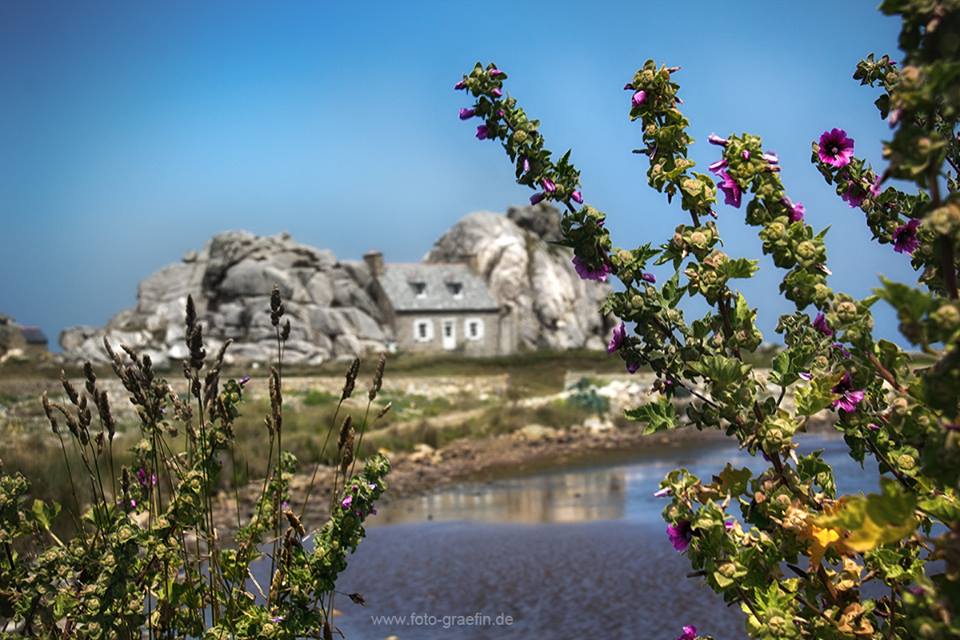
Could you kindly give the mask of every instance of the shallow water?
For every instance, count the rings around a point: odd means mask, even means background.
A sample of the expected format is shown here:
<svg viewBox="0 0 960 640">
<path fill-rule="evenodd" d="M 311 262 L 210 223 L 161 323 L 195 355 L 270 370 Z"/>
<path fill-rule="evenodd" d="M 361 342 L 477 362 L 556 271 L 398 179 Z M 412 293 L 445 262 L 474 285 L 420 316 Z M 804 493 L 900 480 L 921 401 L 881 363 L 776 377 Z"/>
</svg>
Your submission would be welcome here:
<svg viewBox="0 0 960 640">
<path fill-rule="evenodd" d="M 366 597 L 367 607 L 356 606 L 345 597 L 338 597 L 337 606 L 343 613 L 336 622 L 350 640 L 381 639 L 393 635 L 406 639 L 555 638 L 675 638 L 686 623 L 720 639 L 744 638 L 742 615 L 736 607 L 728 608 L 698 579 L 688 579 L 689 563 L 669 545 L 660 513 L 665 501 L 652 496 L 664 474 L 682 465 L 703 478 L 720 471 L 728 461 L 738 466 L 761 467 L 749 456 L 723 444 L 639 451 L 633 459 L 610 466 L 596 465 L 480 484 L 465 484 L 422 497 L 388 503 L 372 521 L 367 535 L 337 586 L 344 593 L 359 591 Z M 820 448 L 835 470 L 840 492 L 876 491 L 878 484 L 875 468 L 864 471 L 847 457 L 841 439 L 810 435 L 801 441 L 801 453 Z M 378 616 L 406 616 L 391 620 Z"/>
</svg>

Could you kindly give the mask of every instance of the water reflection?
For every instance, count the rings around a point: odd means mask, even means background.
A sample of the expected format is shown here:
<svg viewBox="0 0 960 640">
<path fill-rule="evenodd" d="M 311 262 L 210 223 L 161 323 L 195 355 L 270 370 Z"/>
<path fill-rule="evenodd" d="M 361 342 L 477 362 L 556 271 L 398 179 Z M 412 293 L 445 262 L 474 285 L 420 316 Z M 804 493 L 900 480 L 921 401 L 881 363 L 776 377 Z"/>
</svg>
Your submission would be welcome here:
<svg viewBox="0 0 960 640">
<path fill-rule="evenodd" d="M 381 640 L 390 636 L 431 640 L 579 638 L 675 638 L 683 624 L 694 624 L 704 632 L 725 640 L 744 638 L 742 613 L 735 607 L 727 607 L 698 579 L 688 579 L 689 562 L 669 545 L 659 513 L 667 502 L 652 496 L 663 476 L 673 468 L 685 467 L 705 479 L 720 471 L 727 462 L 758 471 L 763 464 L 731 446 L 707 445 L 636 452 L 631 460 L 484 483 L 460 485 L 432 495 L 385 504 L 337 587 L 344 592 L 362 591 L 368 603 L 363 608 L 338 600 L 337 626 L 352 640 Z M 876 466 L 863 470 L 848 457 L 840 439 L 817 436 L 803 439 L 800 454 L 823 448 L 825 458 L 835 469 L 840 493 L 877 491 Z M 484 626 L 443 623 L 477 613 L 492 619 L 508 614 L 513 622 L 508 626 Z M 392 621 L 379 616 L 399 616 Z"/>
<path fill-rule="evenodd" d="M 611 469 L 590 472 L 549 474 L 520 480 L 502 481 L 479 487 L 462 487 L 439 493 L 397 501 L 384 505 L 373 524 L 388 525 L 421 521 L 425 519 L 448 520 L 464 520 L 484 522 L 508 522 L 522 524 L 578 522 L 597 520 L 616 520 L 625 516 L 628 475 L 624 469 Z"/>
</svg>

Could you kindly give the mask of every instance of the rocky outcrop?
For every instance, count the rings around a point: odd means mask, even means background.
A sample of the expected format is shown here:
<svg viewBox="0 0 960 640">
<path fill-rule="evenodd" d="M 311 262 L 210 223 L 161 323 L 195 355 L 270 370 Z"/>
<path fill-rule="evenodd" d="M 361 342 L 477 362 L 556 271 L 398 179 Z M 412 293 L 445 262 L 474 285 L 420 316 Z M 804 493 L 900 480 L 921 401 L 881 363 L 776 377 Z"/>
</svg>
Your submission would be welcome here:
<svg viewBox="0 0 960 640">
<path fill-rule="evenodd" d="M 287 233 L 262 238 L 243 231 L 218 234 L 199 252 L 189 252 L 180 262 L 160 269 L 139 284 L 136 307 L 120 312 L 102 329 L 84 326 L 64 330 L 59 339 L 67 359 L 104 361 L 102 337 L 145 351 L 159 365 L 186 358 L 184 339 L 184 311 L 187 294 L 193 295 L 211 354 L 228 338 L 234 341 L 226 357 L 235 362 L 268 362 L 275 354 L 275 335 L 268 313 L 270 292 L 275 283 L 280 289 L 293 330 L 284 350 L 286 363 L 318 364 L 339 356 L 351 356 L 369 350 L 382 350 L 390 337 L 380 312 L 369 291 L 371 277 L 364 262 L 338 261 L 332 252 L 294 242 Z"/>
<path fill-rule="evenodd" d="M 604 348 L 603 340 L 612 325 L 611 320 L 600 315 L 597 309 L 610 290 L 609 285 L 581 280 L 572 265 L 572 250 L 552 243 L 560 239 L 559 212 L 550 206 L 538 205 L 533 207 L 511 208 L 506 216 L 490 212 L 473 213 L 462 219 L 437 241 L 425 258 L 428 262 L 469 260 L 484 278 L 493 296 L 510 309 L 515 321 L 519 347 L 529 349 Z"/>
<path fill-rule="evenodd" d="M 267 362 L 274 356 L 275 338 L 267 310 L 272 286 L 279 286 L 293 330 L 284 350 L 286 363 L 314 364 L 386 348 L 393 339 L 392 328 L 374 297 L 373 277 L 364 261 L 339 261 L 331 251 L 297 243 L 287 233 L 262 238 L 240 230 L 215 235 L 201 250 L 188 252 L 180 262 L 163 267 L 140 283 L 135 306 L 116 315 L 102 328 L 83 326 L 68 328 L 59 337 L 66 359 L 104 362 L 103 337 L 146 353 L 160 366 L 184 359 L 188 355 L 184 341 L 184 309 L 188 293 L 193 296 L 211 354 L 227 339 L 234 340 L 227 357 L 234 362 Z M 508 214 L 480 213 L 467 216 L 441 238 L 425 258 L 429 261 L 466 260 L 476 265 L 497 301 L 511 309 L 520 348 L 601 348 L 609 325 L 596 310 L 609 287 L 579 280 L 571 266 L 569 250 L 548 243 L 559 237 L 559 213 L 547 207 L 512 208 Z"/>
</svg>

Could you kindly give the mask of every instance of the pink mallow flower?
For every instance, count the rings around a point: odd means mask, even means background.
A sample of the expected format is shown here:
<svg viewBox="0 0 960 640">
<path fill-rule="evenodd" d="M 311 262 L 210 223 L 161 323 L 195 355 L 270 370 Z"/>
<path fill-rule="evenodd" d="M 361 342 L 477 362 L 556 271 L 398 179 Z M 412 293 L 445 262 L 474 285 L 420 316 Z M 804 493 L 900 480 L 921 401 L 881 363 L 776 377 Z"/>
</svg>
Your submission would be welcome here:
<svg viewBox="0 0 960 640">
<path fill-rule="evenodd" d="M 708 165 L 708 169 L 713 173 L 718 174 L 728 166 L 728 164 L 726 160 L 722 158 Z"/>
<path fill-rule="evenodd" d="M 498 98 L 503 96 L 502 95 L 502 90 L 499 88 L 496 88 L 492 89 L 491 94 Z"/>
<path fill-rule="evenodd" d="M 477 139 L 482 140 L 487 139 L 489 134 L 488 126 L 484 125 L 479 125 L 476 130 L 476 135 Z"/>
<path fill-rule="evenodd" d="M 843 377 L 838 384 L 833 387 L 832 392 L 840 395 L 832 403 L 832 407 L 837 410 L 849 413 L 856 411 L 858 405 L 865 397 L 865 389 L 853 389 L 852 380 L 849 372 L 845 372 Z"/>
<path fill-rule="evenodd" d="M 825 315 L 821 312 L 818 313 L 813 322 L 813 326 L 817 331 L 826 336 L 832 336 L 834 332 L 826 319 Z"/>
<path fill-rule="evenodd" d="M 691 625 L 684 625 L 682 628 L 682 634 L 675 639 L 678 640 L 696 640 L 697 634 L 697 630 L 695 626 Z"/>
<path fill-rule="evenodd" d="M 470 119 L 476 114 L 476 110 L 472 108 L 461 108 L 459 111 L 459 119 L 464 120 Z"/>
<path fill-rule="evenodd" d="M 643 272 L 640 277 L 643 281 L 653 284 L 656 283 L 656 278 L 654 274 L 649 272 Z"/>
<path fill-rule="evenodd" d="M 646 101 L 647 95 L 644 90 L 639 90 L 632 95 L 631 102 L 633 107 L 638 107 L 642 105 Z"/>
<path fill-rule="evenodd" d="M 866 197 L 866 193 L 858 184 L 851 182 L 841 197 L 852 208 L 858 208 Z"/>
<path fill-rule="evenodd" d="M 530 196 L 530 201 L 531 205 L 535 205 L 539 203 L 545 199 L 546 194 L 542 192 L 538 192 Z"/>
<path fill-rule="evenodd" d="M 583 198 L 581 192 L 578 190 L 574 190 L 571 194 L 570 199 L 579 204 L 583 204 Z"/>
<path fill-rule="evenodd" d="M 724 170 L 718 172 L 718 176 L 721 180 L 717 187 L 724 193 L 725 199 L 725 204 L 730 205 L 738 209 L 741 205 L 742 191 L 737 181 Z"/>
<path fill-rule="evenodd" d="M 639 370 L 640 366 L 640 362 L 635 360 L 630 360 L 632 361 L 627 361 L 625 366 L 627 371 L 631 374 L 635 374 Z"/>
<path fill-rule="evenodd" d="M 841 129 L 835 128 L 829 131 L 825 131 L 820 137 L 818 154 L 820 161 L 839 169 L 848 165 L 852 159 L 854 148 L 854 140 L 848 137 L 845 131 Z"/>
<path fill-rule="evenodd" d="M 659 498 L 667 497 L 672 494 L 672 490 L 670 487 L 666 487 L 660 489 L 653 494 L 654 497 Z"/>
<path fill-rule="evenodd" d="M 719 136 L 715 134 L 711 133 L 708 137 L 708 142 L 715 145 L 720 146 L 725 146 L 728 144 L 728 140 Z"/>
<path fill-rule="evenodd" d="M 543 178 L 541 181 L 543 188 L 546 193 L 551 193 L 555 192 L 556 188 L 555 183 L 551 179 L 547 178 Z"/>
<path fill-rule="evenodd" d="M 626 328 L 624 322 L 621 321 L 613 330 L 607 346 L 607 352 L 611 354 L 615 352 L 622 346 L 626 339 Z"/>
<path fill-rule="evenodd" d="M 531 169 L 531 165 L 529 159 L 525 157 L 524 157 L 522 161 L 522 168 L 524 173 L 529 173 Z"/>
<path fill-rule="evenodd" d="M 912 254 L 919 247 L 919 241 L 917 233 L 917 229 L 920 224 L 920 219 L 911 219 L 907 224 L 898 226 L 893 233 L 893 240 L 895 252 Z"/>
<path fill-rule="evenodd" d="M 347 495 L 340 503 L 342 508 L 346 510 L 350 508 L 352 504 L 353 500 L 353 495 Z"/>
<path fill-rule="evenodd" d="M 668 525 L 666 531 L 669 539 L 675 550 L 679 552 L 685 551 L 689 546 L 692 536 L 692 530 L 690 521 L 682 520 L 675 524 Z"/>
<path fill-rule="evenodd" d="M 784 196 L 782 202 L 788 210 L 788 216 L 791 222 L 803 221 L 805 212 L 805 208 L 803 204 L 798 202 L 794 204 L 788 197 Z"/>
<path fill-rule="evenodd" d="M 577 273 L 583 280 L 593 280 L 601 282 L 606 282 L 608 276 L 612 271 L 610 266 L 604 259 L 601 263 L 601 267 L 597 269 L 593 269 L 586 265 L 579 256 L 575 256 L 572 260 Z"/>
<path fill-rule="evenodd" d="M 455 84 L 454 89 L 460 91 L 458 90 L 462 90 L 466 89 L 466 85 L 465 81 L 461 80 Z"/>
<path fill-rule="evenodd" d="M 491 68 L 493 69 L 489 69 L 487 73 L 491 77 L 497 77 L 505 74 L 505 72 L 501 70 L 496 68 Z"/>
</svg>

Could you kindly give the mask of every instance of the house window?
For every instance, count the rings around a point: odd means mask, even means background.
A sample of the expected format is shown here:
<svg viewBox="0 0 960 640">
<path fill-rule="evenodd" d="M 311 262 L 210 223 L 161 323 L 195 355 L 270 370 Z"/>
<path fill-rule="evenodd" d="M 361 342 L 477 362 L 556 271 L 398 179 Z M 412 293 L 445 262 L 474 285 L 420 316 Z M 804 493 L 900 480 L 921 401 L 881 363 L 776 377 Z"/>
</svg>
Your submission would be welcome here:
<svg viewBox="0 0 960 640">
<path fill-rule="evenodd" d="M 484 332 L 484 324 L 482 319 L 478 318 L 469 318 L 464 321 L 465 335 L 468 340 L 479 340 L 483 338 Z"/>
<path fill-rule="evenodd" d="M 414 339 L 417 342 L 428 342 L 433 339 L 433 322 L 430 320 L 416 320 L 413 325 Z"/>
<path fill-rule="evenodd" d="M 448 290 L 454 299 L 458 299 L 458 300 L 463 298 L 463 287 L 462 283 L 458 282 L 448 282 L 447 285 Z"/>
<path fill-rule="evenodd" d="M 417 298 L 421 299 L 426 297 L 426 283 L 421 281 L 415 281 L 410 283 L 411 286 Z"/>
</svg>

